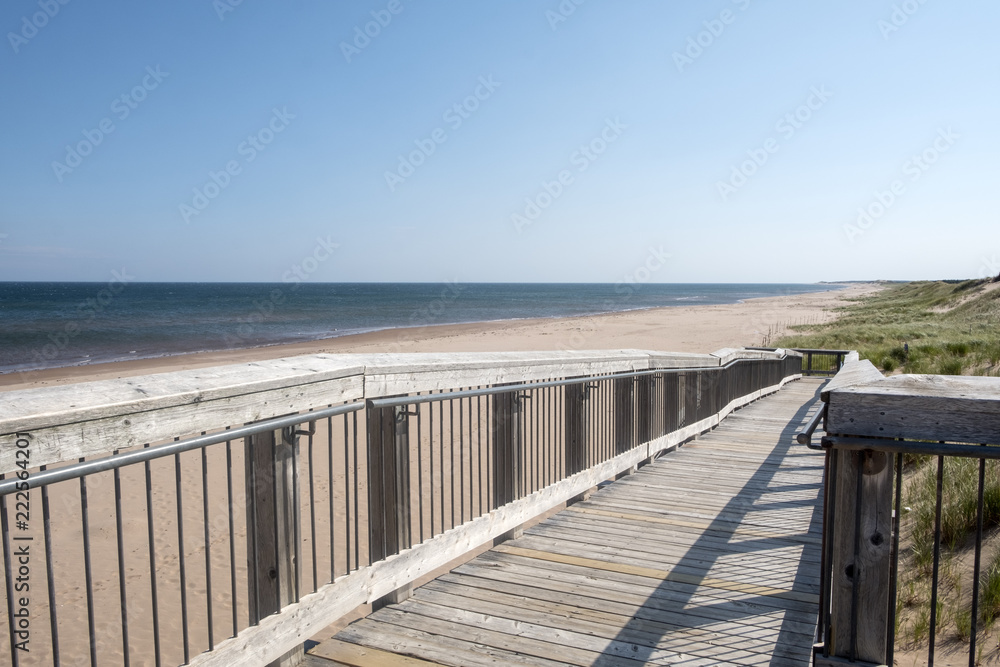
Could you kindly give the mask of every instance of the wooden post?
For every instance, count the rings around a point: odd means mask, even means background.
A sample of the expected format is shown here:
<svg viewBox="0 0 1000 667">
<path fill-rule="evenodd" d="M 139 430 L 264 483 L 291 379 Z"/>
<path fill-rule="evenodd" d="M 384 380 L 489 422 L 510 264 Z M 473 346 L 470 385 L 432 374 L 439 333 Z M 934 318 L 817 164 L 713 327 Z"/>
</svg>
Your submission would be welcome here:
<svg viewBox="0 0 1000 667">
<path fill-rule="evenodd" d="M 630 450 L 637 444 L 635 427 L 636 423 L 635 386 L 636 378 L 617 378 L 613 384 L 614 428 L 614 436 L 613 451 L 615 455 L 621 454 Z M 617 474 L 616 480 L 632 474 L 637 470 L 635 465 Z"/>
<path fill-rule="evenodd" d="M 835 475 L 832 519 L 831 606 L 830 655 L 879 665 L 885 662 L 890 584 L 891 512 L 893 468 L 891 456 L 883 452 L 834 450 L 831 465 Z M 852 632 L 856 632 L 856 655 L 853 654 Z M 857 598 L 857 618 L 853 618 L 855 594 Z"/>
<path fill-rule="evenodd" d="M 411 546 L 410 515 L 409 439 L 407 406 L 375 408 L 368 406 L 368 473 L 370 551 L 372 561 L 381 560 Z"/>
<path fill-rule="evenodd" d="M 652 440 L 652 419 L 653 415 L 652 394 L 652 384 L 654 380 L 654 376 L 647 375 L 637 378 L 636 397 L 636 406 L 637 436 L 638 444 L 642 444 Z"/>
<path fill-rule="evenodd" d="M 699 370 L 696 374 L 695 405 L 695 421 L 700 421 L 705 415 L 702 414 L 703 390 L 703 377 L 704 373 Z"/>
<path fill-rule="evenodd" d="M 297 448 L 297 439 L 292 428 L 283 432 L 268 431 L 245 438 L 245 470 L 247 511 L 248 597 L 251 624 L 255 624 L 268 615 L 279 612 L 282 607 L 297 601 L 299 553 L 295 537 L 298 518 L 298 499 L 295 494 L 297 472 L 294 465 L 293 450 Z M 292 667 L 304 661 L 304 650 L 301 645 L 273 663 L 268 667 Z"/>
<path fill-rule="evenodd" d="M 588 398 L 589 390 L 584 383 L 565 385 L 565 464 L 567 477 L 589 468 L 588 461 L 587 422 L 589 403 Z"/>
<path fill-rule="evenodd" d="M 517 499 L 520 488 L 519 484 L 521 447 L 521 402 L 515 392 L 493 394 L 492 434 L 494 470 L 493 491 L 494 507 L 500 507 Z"/>
<path fill-rule="evenodd" d="M 680 373 L 677 377 L 677 419 L 676 428 L 680 428 L 686 425 L 687 409 L 687 373 Z"/>
<path fill-rule="evenodd" d="M 370 554 L 373 562 L 401 552 L 411 546 L 409 419 L 409 414 L 405 405 L 382 408 L 368 406 L 368 418 L 370 538 Z M 401 602 L 409 597 L 412 590 L 412 584 L 407 584 L 372 602 L 373 610 Z"/>
<path fill-rule="evenodd" d="M 620 454 L 630 450 L 636 445 L 635 438 L 635 378 L 620 378 L 614 381 L 615 442 L 615 454 Z"/>
</svg>

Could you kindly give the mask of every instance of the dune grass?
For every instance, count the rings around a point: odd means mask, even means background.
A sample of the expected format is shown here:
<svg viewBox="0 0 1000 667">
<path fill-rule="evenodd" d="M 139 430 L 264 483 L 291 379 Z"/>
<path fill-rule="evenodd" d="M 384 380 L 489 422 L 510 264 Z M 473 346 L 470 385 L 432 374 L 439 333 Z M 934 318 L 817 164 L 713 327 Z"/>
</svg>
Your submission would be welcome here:
<svg viewBox="0 0 1000 667">
<path fill-rule="evenodd" d="M 827 324 L 791 327 L 796 333 L 777 341 L 777 346 L 828 349 L 854 349 L 885 372 L 948 374 L 1000 375 L 1000 289 L 990 289 L 990 280 L 897 283 L 840 309 L 836 320 Z"/>
</svg>

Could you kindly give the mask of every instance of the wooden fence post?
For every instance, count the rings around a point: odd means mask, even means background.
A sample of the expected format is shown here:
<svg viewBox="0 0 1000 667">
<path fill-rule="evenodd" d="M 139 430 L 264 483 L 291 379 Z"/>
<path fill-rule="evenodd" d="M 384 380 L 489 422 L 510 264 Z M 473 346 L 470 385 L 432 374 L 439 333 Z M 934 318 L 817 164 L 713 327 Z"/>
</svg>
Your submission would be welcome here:
<svg viewBox="0 0 1000 667">
<path fill-rule="evenodd" d="M 613 384 L 614 428 L 614 436 L 613 451 L 614 455 L 622 454 L 632 449 L 636 444 L 635 416 L 636 412 L 635 400 L 636 396 L 635 386 L 636 378 L 630 377 L 616 379 Z M 633 466 L 618 474 L 616 478 L 621 478 L 636 472 L 637 467 Z"/>
<path fill-rule="evenodd" d="M 677 403 L 677 416 L 675 428 L 680 428 L 686 425 L 687 409 L 687 373 L 679 373 L 677 376 L 677 395 L 676 399 Z"/>
<path fill-rule="evenodd" d="M 493 405 L 491 425 L 492 435 L 492 453 L 494 464 L 493 489 L 493 499 L 494 507 L 499 507 L 517 499 L 520 493 L 521 455 L 521 414 L 522 408 L 520 396 L 514 392 L 493 394 Z M 519 526 L 494 538 L 494 546 L 511 539 L 515 539 L 523 534 L 523 528 Z"/>
<path fill-rule="evenodd" d="M 635 378 L 621 378 L 614 381 L 615 439 L 615 446 L 614 451 L 616 455 L 629 451 L 636 445 L 635 430 L 635 415 L 636 411 L 635 400 L 636 396 L 635 387 Z"/>
<path fill-rule="evenodd" d="M 298 523 L 297 472 L 294 465 L 293 450 L 298 447 L 293 428 L 282 431 L 268 431 L 245 438 L 245 469 L 247 513 L 248 595 L 250 620 L 253 626 L 270 614 L 279 612 L 282 607 L 297 601 L 299 553 L 295 534 Z M 304 647 L 298 646 L 268 667 L 292 667 L 304 661 Z"/>
<path fill-rule="evenodd" d="M 409 435 L 407 406 L 395 406 L 376 408 L 368 406 L 368 466 L 370 529 L 370 553 L 373 562 L 398 553 L 402 550 L 411 546 L 410 513 Z"/>
<path fill-rule="evenodd" d="M 636 400 L 637 444 L 645 444 L 653 439 L 653 418 L 654 414 L 653 401 L 653 383 L 656 377 L 652 375 L 638 376 L 635 396 Z"/>
<path fill-rule="evenodd" d="M 828 643 L 830 655 L 878 665 L 883 664 L 886 658 L 892 523 L 891 516 L 893 466 L 892 457 L 884 452 L 837 450 L 833 449 L 831 467 L 835 476 L 832 492 L 833 549 L 831 563 L 831 588 L 830 597 L 831 628 Z M 828 661 L 817 655 L 817 666 L 842 663 Z"/>
<path fill-rule="evenodd" d="M 585 382 L 565 385 L 565 464 L 567 477 L 589 468 L 588 458 L 587 419 L 589 410 L 588 389 Z"/>
<path fill-rule="evenodd" d="M 373 562 L 398 553 L 412 546 L 411 529 L 409 425 L 409 414 L 406 405 L 375 408 L 368 405 L 368 454 L 370 555 Z M 372 602 L 373 610 L 408 599 L 412 588 L 412 584 L 408 584 Z"/>
</svg>

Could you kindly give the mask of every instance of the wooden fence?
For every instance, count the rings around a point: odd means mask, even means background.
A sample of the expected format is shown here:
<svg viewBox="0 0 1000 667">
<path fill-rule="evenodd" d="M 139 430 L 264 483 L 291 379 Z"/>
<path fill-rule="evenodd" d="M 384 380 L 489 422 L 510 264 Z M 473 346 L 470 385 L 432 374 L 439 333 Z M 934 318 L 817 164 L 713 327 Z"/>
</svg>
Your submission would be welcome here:
<svg viewBox="0 0 1000 667">
<path fill-rule="evenodd" d="M 726 350 L 710 355 L 625 351 L 472 354 L 320 355 L 4 393 L 0 415 L 0 517 L 3 521 L 4 602 L 8 613 L 7 651 L 16 666 L 29 648 L 33 664 L 129 664 L 133 660 L 163 664 L 230 665 L 293 662 L 307 638 L 360 605 L 398 598 L 413 581 L 553 508 L 718 424 L 728 413 L 800 376 L 801 356 L 793 351 Z"/>
</svg>

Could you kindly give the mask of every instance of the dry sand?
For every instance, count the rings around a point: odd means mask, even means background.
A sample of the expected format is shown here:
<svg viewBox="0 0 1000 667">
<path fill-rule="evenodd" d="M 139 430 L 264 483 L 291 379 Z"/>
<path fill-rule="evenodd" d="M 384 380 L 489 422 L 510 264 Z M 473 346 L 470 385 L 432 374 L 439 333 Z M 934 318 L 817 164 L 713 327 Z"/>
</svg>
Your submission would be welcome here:
<svg viewBox="0 0 1000 667">
<path fill-rule="evenodd" d="M 853 284 L 842 290 L 752 299 L 737 304 L 681 306 L 578 317 L 455 324 L 388 330 L 301 343 L 237 350 L 188 354 L 167 357 L 0 375 L 0 390 L 106 379 L 318 353 L 527 351 L 535 350 L 639 349 L 679 352 L 709 353 L 722 348 L 767 344 L 785 334 L 791 325 L 823 323 L 836 317 L 832 309 L 846 304 L 848 299 L 881 289 L 877 284 Z"/>
</svg>

